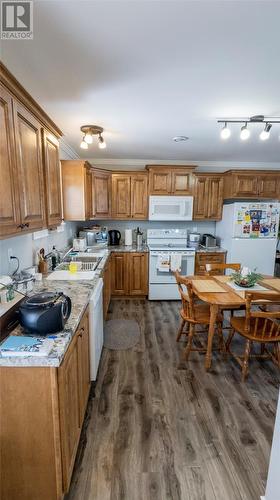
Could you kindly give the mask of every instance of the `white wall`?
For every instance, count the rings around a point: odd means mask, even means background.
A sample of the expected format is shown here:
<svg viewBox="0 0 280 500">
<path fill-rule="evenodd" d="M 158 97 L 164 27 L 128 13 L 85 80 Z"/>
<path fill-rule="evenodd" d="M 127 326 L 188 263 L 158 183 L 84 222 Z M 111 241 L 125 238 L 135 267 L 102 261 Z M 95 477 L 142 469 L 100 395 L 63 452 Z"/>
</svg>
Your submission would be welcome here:
<svg viewBox="0 0 280 500">
<path fill-rule="evenodd" d="M 278 407 L 276 417 L 273 439 L 268 476 L 266 488 L 265 500 L 279 500 L 280 496 L 280 398 L 279 396 Z"/>
</svg>

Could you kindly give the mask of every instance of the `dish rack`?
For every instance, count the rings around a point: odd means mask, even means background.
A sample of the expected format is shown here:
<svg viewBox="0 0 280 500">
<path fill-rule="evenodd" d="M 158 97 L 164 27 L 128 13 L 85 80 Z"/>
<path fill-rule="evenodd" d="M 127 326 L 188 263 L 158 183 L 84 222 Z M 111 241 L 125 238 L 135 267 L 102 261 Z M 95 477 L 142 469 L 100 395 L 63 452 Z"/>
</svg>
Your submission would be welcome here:
<svg viewBox="0 0 280 500">
<path fill-rule="evenodd" d="M 82 262 L 77 259 L 71 259 L 74 261 L 79 265 L 78 268 L 79 271 L 94 271 L 96 267 L 96 262 Z"/>
</svg>

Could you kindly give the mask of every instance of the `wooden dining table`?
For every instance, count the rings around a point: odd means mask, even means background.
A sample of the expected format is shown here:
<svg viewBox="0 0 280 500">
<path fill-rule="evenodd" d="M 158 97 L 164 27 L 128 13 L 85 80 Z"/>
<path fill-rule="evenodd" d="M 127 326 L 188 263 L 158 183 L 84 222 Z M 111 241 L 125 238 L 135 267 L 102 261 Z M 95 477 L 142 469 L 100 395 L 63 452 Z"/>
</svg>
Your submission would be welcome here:
<svg viewBox="0 0 280 500">
<path fill-rule="evenodd" d="M 210 305 L 210 319 L 207 344 L 207 348 L 205 360 L 205 367 L 207 371 L 211 368 L 212 356 L 212 347 L 217 317 L 220 310 L 229 310 L 232 308 L 238 308 L 243 305 L 245 307 L 245 290 L 239 289 L 240 290 L 235 289 L 229 284 L 230 280 L 230 276 L 225 275 L 213 276 L 203 276 L 195 275 L 186 277 L 192 284 L 194 292 L 199 299 Z M 272 276 L 264 276 L 264 278 L 259 284 L 267 290 L 260 290 L 263 292 L 267 291 L 271 293 L 273 291 L 279 294 L 280 292 L 280 279 Z M 206 282 L 203 285 L 202 281 Z"/>
</svg>

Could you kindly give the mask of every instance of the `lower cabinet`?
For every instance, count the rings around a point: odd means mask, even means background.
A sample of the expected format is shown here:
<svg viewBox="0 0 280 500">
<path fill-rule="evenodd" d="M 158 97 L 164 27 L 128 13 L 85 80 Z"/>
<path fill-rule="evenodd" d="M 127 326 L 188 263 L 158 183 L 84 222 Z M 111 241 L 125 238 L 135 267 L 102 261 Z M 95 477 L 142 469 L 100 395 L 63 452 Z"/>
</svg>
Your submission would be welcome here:
<svg viewBox="0 0 280 500">
<path fill-rule="evenodd" d="M 72 340 L 60 368 L 50 367 L 0 367 L 1 390 L 0 397 L 1 471 L 5 480 L 1 482 L 0 499 L 5 500 L 62 500 L 69 489 L 70 483 L 90 388 L 89 351 L 89 335 L 88 312 L 86 311 Z"/>
<path fill-rule="evenodd" d="M 148 292 L 148 253 L 144 252 L 117 252 L 111 254 L 111 273 L 112 279 L 111 283 L 113 296 L 146 296 Z"/>
<path fill-rule="evenodd" d="M 205 265 L 208 263 L 225 263 L 226 261 L 226 252 L 218 252 L 212 251 L 214 252 L 196 252 L 195 263 L 195 274 L 200 275 L 204 275 L 206 274 Z M 223 271 L 217 271 L 217 274 L 223 274 Z"/>
</svg>

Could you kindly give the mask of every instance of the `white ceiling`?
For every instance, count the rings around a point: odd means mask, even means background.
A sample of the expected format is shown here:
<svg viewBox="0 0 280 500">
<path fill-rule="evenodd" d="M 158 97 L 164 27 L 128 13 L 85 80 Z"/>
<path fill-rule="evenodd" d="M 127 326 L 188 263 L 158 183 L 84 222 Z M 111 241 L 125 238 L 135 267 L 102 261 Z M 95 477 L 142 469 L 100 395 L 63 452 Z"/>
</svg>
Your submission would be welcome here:
<svg viewBox="0 0 280 500">
<path fill-rule="evenodd" d="M 2 41 L 1 59 L 64 132 L 67 143 L 84 158 L 105 158 L 108 163 L 109 158 L 169 160 L 191 162 L 245 162 L 280 163 L 280 125 L 272 127 L 270 140 L 264 143 L 258 140 L 259 127 L 248 142 L 240 141 L 237 125 L 232 131 L 232 137 L 227 143 L 220 140 L 216 117 L 244 117 L 256 114 L 280 116 L 280 31 L 279 27 L 280 5 L 279 1 L 116 1 L 34 1 L 34 41 Z M 96 144 L 85 152 L 79 149 L 80 137 L 79 126 L 89 123 L 101 125 L 105 130 L 104 136 L 108 146 L 106 150 L 99 150 Z M 186 135 L 191 139 L 183 143 L 175 143 L 171 140 L 174 135 Z"/>
</svg>

